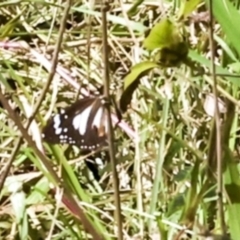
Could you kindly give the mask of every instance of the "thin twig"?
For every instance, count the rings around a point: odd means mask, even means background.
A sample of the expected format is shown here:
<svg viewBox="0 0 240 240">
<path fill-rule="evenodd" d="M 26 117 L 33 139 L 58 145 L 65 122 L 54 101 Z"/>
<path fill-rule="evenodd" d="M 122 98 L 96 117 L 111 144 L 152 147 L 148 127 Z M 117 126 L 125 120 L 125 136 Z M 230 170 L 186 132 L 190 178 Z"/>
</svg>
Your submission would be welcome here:
<svg viewBox="0 0 240 240">
<path fill-rule="evenodd" d="M 64 11 L 59 30 L 59 32 L 56 45 L 54 51 L 52 60 L 52 64 L 50 72 L 48 77 L 47 82 L 36 105 L 31 117 L 29 119 L 30 123 L 33 120 L 41 105 L 42 101 L 43 101 L 51 83 L 55 74 L 56 69 L 58 62 L 58 58 L 59 52 L 61 48 L 62 42 L 68 15 L 72 2 L 73 1 L 70 0 L 66 1 L 66 7 Z"/>
<path fill-rule="evenodd" d="M 221 226 L 222 233 L 224 236 L 225 232 L 225 224 L 223 206 L 223 202 L 222 195 L 223 189 L 222 168 L 222 155 L 221 134 L 221 127 L 219 111 L 218 102 L 217 81 L 216 75 L 215 58 L 215 50 L 213 32 L 214 27 L 213 12 L 213 1 L 209 0 L 210 21 L 209 32 L 210 39 L 211 59 L 211 69 L 213 81 L 213 92 L 215 96 L 215 111 L 216 133 L 216 148 L 217 170 L 217 184 L 218 206 L 218 210 L 219 218 Z"/>
<path fill-rule="evenodd" d="M 120 199 L 119 186 L 119 182 L 118 175 L 116 167 L 117 166 L 117 162 L 115 158 L 114 144 L 114 140 L 112 124 L 111 113 L 110 108 L 110 104 L 106 104 L 107 111 L 108 125 L 109 133 L 108 131 L 109 153 L 111 162 L 113 179 L 114 193 L 115 204 L 116 208 L 115 215 L 118 228 L 118 239 L 121 240 L 123 239 L 122 229 L 121 208 Z M 103 78 L 105 79 L 104 84 L 104 94 L 106 99 L 110 102 L 109 89 L 109 85 L 110 81 L 109 76 L 108 48 L 107 33 L 107 25 L 106 12 L 108 7 L 107 2 L 102 1 L 102 15 L 103 37 L 103 54 L 104 70 L 104 74 Z"/>
</svg>

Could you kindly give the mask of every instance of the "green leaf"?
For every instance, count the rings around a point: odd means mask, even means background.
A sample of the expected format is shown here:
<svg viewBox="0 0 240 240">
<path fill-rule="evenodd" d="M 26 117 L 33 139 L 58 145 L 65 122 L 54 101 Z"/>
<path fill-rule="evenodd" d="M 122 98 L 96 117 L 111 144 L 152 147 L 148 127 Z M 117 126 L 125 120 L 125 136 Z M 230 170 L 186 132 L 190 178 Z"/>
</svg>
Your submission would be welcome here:
<svg viewBox="0 0 240 240">
<path fill-rule="evenodd" d="M 228 39 L 234 47 L 240 56 L 240 46 L 239 42 L 240 36 L 240 29 L 238 24 L 240 21 L 240 14 L 239 12 L 229 0 L 213 0 L 212 2 L 213 8 L 213 12 L 214 16 L 221 26 Z M 206 1 L 207 7 L 209 1 Z"/>
<path fill-rule="evenodd" d="M 227 168 L 224 174 L 225 189 L 229 200 L 229 204 L 227 205 L 228 217 L 228 222 L 230 233 L 232 237 L 232 239 L 238 239 L 240 235 L 240 230 L 239 225 L 240 227 L 240 221 L 239 217 L 240 213 L 240 196 L 239 194 L 240 190 L 240 186 L 239 173 L 237 167 L 237 165 L 234 159 L 229 150 L 227 151 L 226 152 L 226 159 L 228 159 Z"/>
<path fill-rule="evenodd" d="M 146 61 L 135 65 L 131 70 L 129 74 L 124 78 L 124 91 L 120 99 L 120 108 L 122 112 L 125 112 L 127 109 L 127 107 L 131 101 L 133 92 L 134 92 L 136 88 L 137 88 L 141 78 L 154 68 L 159 67 L 159 65 L 155 62 L 150 61 Z"/>
<path fill-rule="evenodd" d="M 132 67 L 130 72 L 124 79 L 124 89 L 126 89 L 136 80 L 142 77 L 146 74 L 146 71 L 152 70 L 152 69 L 160 66 L 156 63 L 151 61 L 147 61 L 139 63 Z"/>
<path fill-rule="evenodd" d="M 169 19 L 162 19 L 161 21 L 154 26 L 151 30 L 149 34 L 145 39 L 143 43 L 143 45 L 146 49 L 150 51 L 158 48 L 169 47 L 171 47 L 171 45 L 175 44 L 176 40 L 178 42 L 176 39 L 178 34 L 174 25 Z"/>
<path fill-rule="evenodd" d="M 185 60 L 188 54 L 188 47 L 187 43 L 184 38 L 175 24 L 168 19 L 163 19 L 153 27 L 150 32 L 148 36 L 144 39 L 143 45 L 146 49 L 150 51 L 154 51 L 154 60 L 158 62 L 161 66 L 166 67 L 172 67 L 176 66 L 181 62 Z"/>
<path fill-rule="evenodd" d="M 184 209 L 181 219 L 186 222 L 193 222 L 196 214 L 196 212 L 200 202 L 202 201 L 202 197 L 200 193 L 197 192 L 197 186 L 198 182 L 199 170 L 200 163 L 198 160 L 194 165 L 191 175 L 191 188 L 189 188 L 186 200 L 185 208 Z"/>
<path fill-rule="evenodd" d="M 181 3 L 179 12 L 178 17 L 179 15 L 178 19 L 184 19 L 189 15 L 195 10 L 197 9 L 199 5 L 202 1 L 203 0 L 182 0 Z"/>
</svg>

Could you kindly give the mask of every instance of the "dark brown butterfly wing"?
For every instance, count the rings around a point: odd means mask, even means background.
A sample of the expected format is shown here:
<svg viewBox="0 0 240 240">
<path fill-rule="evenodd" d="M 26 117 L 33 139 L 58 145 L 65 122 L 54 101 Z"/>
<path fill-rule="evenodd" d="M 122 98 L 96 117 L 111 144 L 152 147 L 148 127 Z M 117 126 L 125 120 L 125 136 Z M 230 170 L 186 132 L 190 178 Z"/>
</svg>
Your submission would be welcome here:
<svg viewBox="0 0 240 240">
<path fill-rule="evenodd" d="M 43 140 L 49 143 L 56 144 L 60 143 L 64 145 L 64 143 L 77 146 L 81 149 L 88 150 L 93 150 L 101 146 L 106 146 L 106 138 L 107 130 L 106 125 L 105 108 L 102 102 L 101 98 L 85 98 L 77 101 L 69 107 L 54 116 L 47 124 L 44 128 L 42 134 Z"/>
</svg>

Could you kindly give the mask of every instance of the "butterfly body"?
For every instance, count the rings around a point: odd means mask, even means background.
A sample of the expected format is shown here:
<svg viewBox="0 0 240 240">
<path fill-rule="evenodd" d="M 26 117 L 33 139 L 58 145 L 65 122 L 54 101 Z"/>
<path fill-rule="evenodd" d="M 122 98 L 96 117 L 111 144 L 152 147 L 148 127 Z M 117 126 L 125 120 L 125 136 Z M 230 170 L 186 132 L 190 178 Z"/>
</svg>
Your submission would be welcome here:
<svg viewBox="0 0 240 240">
<path fill-rule="evenodd" d="M 100 98 L 93 98 L 89 97 L 87 98 L 79 99 L 73 104 L 54 116 L 47 124 L 44 128 L 42 136 L 44 141 L 53 144 L 59 144 L 57 143 L 75 145 L 84 150 L 94 150 L 102 146 L 107 146 L 107 134 L 108 128 L 106 114 L 106 109 L 103 103 L 103 99 L 99 97 Z"/>
</svg>

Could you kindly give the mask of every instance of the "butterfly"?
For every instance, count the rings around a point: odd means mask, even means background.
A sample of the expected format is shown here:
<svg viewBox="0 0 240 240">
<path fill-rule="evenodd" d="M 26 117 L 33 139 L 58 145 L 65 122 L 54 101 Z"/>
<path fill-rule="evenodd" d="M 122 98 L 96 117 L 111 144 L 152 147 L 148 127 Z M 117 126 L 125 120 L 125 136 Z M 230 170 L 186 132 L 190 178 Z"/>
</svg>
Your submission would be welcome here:
<svg viewBox="0 0 240 240">
<path fill-rule="evenodd" d="M 43 140 L 49 143 L 54 144 L 67 144 L 79 146 L 78 147 L 83 150 L 94 150 L 107 145 L 107 137 L 108 129 L 107 114 L 104 99 L 101 97 L 87 97 L 78 100 L 70 106 L 65 109 L 63 109 L 51 119 L 48 121 L 47 125 L 43 128 L 42 135 Z M 116 109 L 117 114 L 120 122 L 120 115 L 118 110 Z"/>
</svg>

